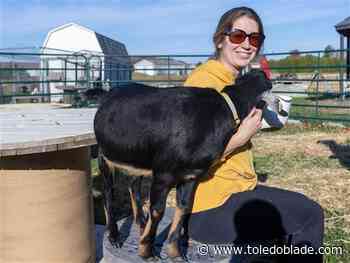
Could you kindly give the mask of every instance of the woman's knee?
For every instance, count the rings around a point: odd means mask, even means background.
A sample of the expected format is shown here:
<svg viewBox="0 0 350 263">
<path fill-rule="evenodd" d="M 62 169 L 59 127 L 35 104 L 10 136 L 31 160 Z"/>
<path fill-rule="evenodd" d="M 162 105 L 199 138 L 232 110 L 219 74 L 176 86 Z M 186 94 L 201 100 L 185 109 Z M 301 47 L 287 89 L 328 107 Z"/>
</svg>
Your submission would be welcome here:
<svg viewBox="0 0 350 263">
<path fill-rule="evenodd" d="M 324 219 L 324 210 L 321 205 L 317 202 L 305 196 L 305 212 L 308 214 L 310 222 L 311 221 L 323 223 Z"/>
<path fill-rule="evenodd" d="M 320 204 L 315 201 L 310 199 L 306 199 L 305 209 L 303 209 L 304 213 L 303 217 L 303 221 L 299 219 L 300 224 L 298 228 L 293 231 L 292 236 L 292 244 L 299 246 L 306 245 L 311 246 L 315 248 L 321 247 L 323 243 L 324 227 L 324 211 Z"/>
</svg>

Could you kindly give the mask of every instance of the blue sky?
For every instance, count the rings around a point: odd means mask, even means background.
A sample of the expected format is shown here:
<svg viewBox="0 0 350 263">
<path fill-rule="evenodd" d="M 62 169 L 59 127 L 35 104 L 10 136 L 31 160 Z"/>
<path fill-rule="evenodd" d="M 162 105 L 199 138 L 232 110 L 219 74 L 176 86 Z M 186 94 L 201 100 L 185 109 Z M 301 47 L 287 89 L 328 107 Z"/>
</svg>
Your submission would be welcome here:
<svg viewBox="0 0 350 263">
<path fill-rule="evenodd" d="M 339 49 L 339 37 L 333 26 L 350 15 L 350 0 L 221 0 L 87 0 L 27 0 L 23 1 L 13 0 L 0 0 L 0 48 L 41 46 L 48 31 L 57 26 L 71 22 L 75 22 L 88 27 L 99 33 L 103 34 L 126 44 L 129 54 L 207 54 L 212 53 L 213 49 L 211 38 L 219 18 L 226 11 L 231 8 L 244 5 L 254 8 L 259 14 L 263 21 L 267 38 L 265 44 L 265 52 L 283 52 L 295 49 L 302 50 L 322 50 L 329 44 Z"/>
</svg>

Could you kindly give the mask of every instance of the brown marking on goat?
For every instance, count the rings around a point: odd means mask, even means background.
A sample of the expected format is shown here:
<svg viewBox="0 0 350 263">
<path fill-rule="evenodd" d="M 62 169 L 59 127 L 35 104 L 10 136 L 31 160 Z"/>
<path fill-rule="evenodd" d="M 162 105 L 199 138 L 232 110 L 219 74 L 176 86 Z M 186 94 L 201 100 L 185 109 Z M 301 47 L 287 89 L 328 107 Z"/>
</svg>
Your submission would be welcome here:
<svg viewBox="0 0 350 263">
<path fill-rule="evenodd" d="M 135 199 L 133 191 L 129 188 L 128 190 L 129 190 L 130 197 L 132 210 L 133 212 L 134 221 L 136 224 L 136 221 L 138 213 L 137 207 L 137 203 Z"/>
<path fill-rule="evenodd" d="M 138 252 L 139 256 L 146 259 L 151 257 L 153 256 L 152 249 L 152 245 L 151 243 L 147 243 L 143 244 L 140 243 L 138 248 Z"/>
<path fill-rule="evenodd" d="M 152 222 L 152 218 L 153 217 L 149 216 L 143 232 L 141 236 L 140 237 L 140 244 L 148 243 L 147 242 L 146 240 L 145 242 L 145 239 L 149 234 L 151 230 Z"/>
<path fill-rule="evenodd" d="M 103 157 L 107 164 L 110 169 L 117 169 L 126 172 L 131 175 L 136 176 L 151 176 L 152 174 L 152 170 L 136 167 L 129 164 L 124 163 L 120 162 L 111 161 L 104 156 Z"/>
<path fill-rule="evenodd" d="M 104 206 L 104 211 L 106 223 L 107 226 L 109 223 L 109 218 L 107 209 L 105 205 Z"/>
<path fill-rule="evenodd" d="M 142 258 L 147 258 L 152 256 L 152 246 L 151 242 L 145 240 L 145 236 L 146 238 L 149 234 L 151 229 L 152 221 L 151 216 L 149 216 L 145 227 L 144 228 L 143 232 L 141 234 L 139 241 L 139 249 L 138 247 L 139 256 L 144 257 Z"/>
<path fill-rule="evenodd" d="M 155 227 L 160 220 L 162 216 L 164 211 L 160 211 L 154 210 L 153 211 L 149 213 L 152 213 L 149 217 L 143 232 L 140 238 L 139 245 L 139 255 L 145 258 L 144 254 L 149 252 L 148 250 L 148 246 L 152 246 L 151 240 L 148 238 L 154 236 L 154 231 L 156 231 L 156 227 Z M 155 221 L 156 222 L 152 222 L 152 217 Z"/>
<path fill-rule="evenodd" d="M 163 213 L 161 212 L 156 211 L 158 210 L 153 210 L 152 213 L 153 217 L 157 220 L 159 220 L 161 217 Z"/>
<path fill-rule="evenodd" d="M 169 239 L 170 236 L 175 232 L 177 228 L 179 223 L 180 223 L 181 219 L 184 214 L 184 210 L 178 207 L 176 207 L 171 226 L 167 238 Z M 179 257 L 181 256 L 178 245 L 178 240 L 176 240 L 168 244 L 167 248 L 167 252 L 168 256 L 172 258 Z"/>
</svg>

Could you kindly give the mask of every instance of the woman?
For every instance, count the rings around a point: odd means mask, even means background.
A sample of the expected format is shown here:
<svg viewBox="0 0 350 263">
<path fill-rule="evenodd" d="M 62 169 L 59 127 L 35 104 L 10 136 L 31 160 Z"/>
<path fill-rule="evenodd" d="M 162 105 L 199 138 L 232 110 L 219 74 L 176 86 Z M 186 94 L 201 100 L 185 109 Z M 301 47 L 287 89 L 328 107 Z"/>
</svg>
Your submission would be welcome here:
<svg viewBox="0 0 350 263">
<path fill-rule="evenodd" d="M 257 185 L 257 176 L 254 170 L 250 139 L 258 132 L 261 125 L 262 111 L 254 108 L 242 122 L 237 132 L 231 139 L 225 150 L 227 159 L 212 169 L 210 179 L 199 184 L 195 192 L 192 213 L 188 225 L 189 236 L 193 239 L 205 243 L 217 243 L 254 244 L 258 242 L 276 240 L 299 246 L 307 245 L 317 249 L 322 245 L 323 231 L 323 211 L 319 205 L 301 194 L 275 188 Z M 195 69 L 185 82 L 185 86 L 211 87 L 220 92 L 225 86 L 233 84 L 234 80 L 243 68 L 248 65 L 259 52 L 265 38 L 262 22 L 254 10 L 246 7 L 240 7 L 229 10 L 221 17 L 213 37 L 215 48 L 215 58 L 209 60 Z M 311 256 L 303 257 L 307 262 L 322 262 L 322 256 Z"/>
</svg>

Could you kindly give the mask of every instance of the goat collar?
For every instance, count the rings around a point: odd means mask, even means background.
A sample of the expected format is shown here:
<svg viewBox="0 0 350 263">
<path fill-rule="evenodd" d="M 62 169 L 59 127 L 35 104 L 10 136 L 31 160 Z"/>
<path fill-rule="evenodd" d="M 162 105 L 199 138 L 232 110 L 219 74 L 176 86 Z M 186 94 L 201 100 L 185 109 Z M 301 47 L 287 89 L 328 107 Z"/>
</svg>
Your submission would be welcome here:
<svg viewBox="0 0 350 263">
<path fill-rule="evenodd" d="M 224 98 L 232 113 L 235 125 L 235 127 L 236 125 L 237 127 L 240 122 L 240 120 L 235 106 L 234 105 L 234 104 L 229 96 L 229 95 L 224 92 L 220 92 L 221 96 Z"/>
</svg>

